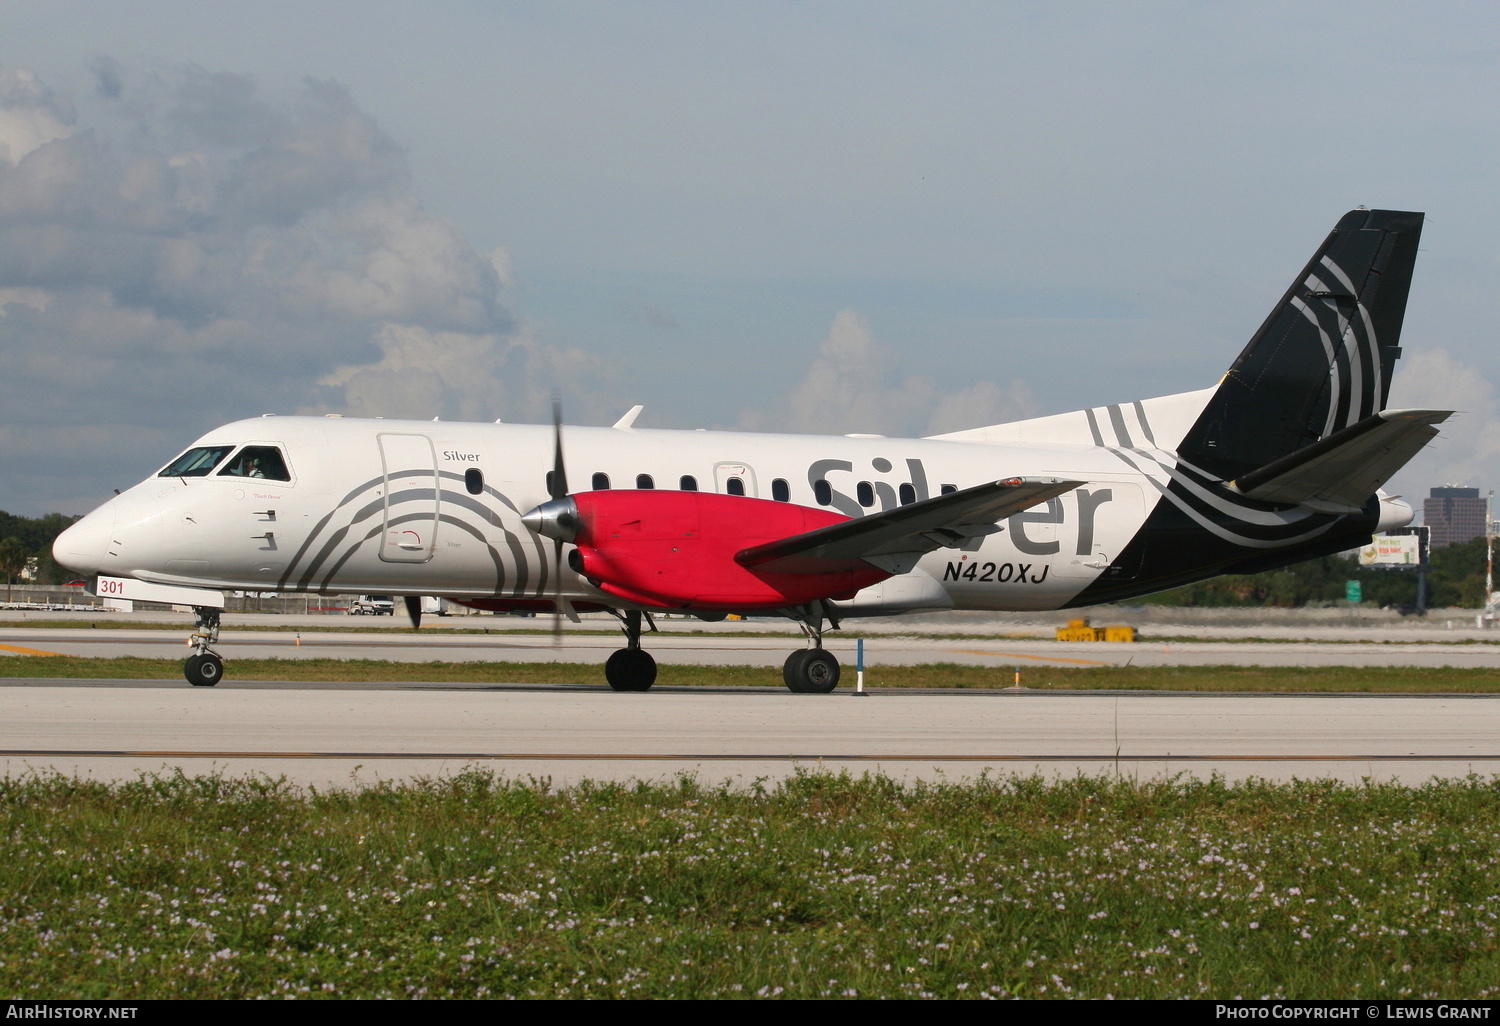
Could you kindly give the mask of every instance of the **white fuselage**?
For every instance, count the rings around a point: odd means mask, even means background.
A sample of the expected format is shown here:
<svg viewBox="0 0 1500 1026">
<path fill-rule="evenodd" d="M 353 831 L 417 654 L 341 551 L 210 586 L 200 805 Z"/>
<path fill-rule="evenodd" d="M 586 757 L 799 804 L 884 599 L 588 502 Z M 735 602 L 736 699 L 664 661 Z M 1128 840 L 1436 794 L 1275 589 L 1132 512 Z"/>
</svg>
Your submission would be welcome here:
<svg viewBox="0 0 1500 1026">
<path fill-rule="evenodd" d="M 520 515 L 548 498 L 547 475 L 553 464 L 553 431 L 547 426 L 267 416 L 226 425 L 203 436 L 195 445 L 276 446 L 285 456 L 288 481 L 223 476 L 151 477 L 116 497 L 63 534 L 54 549 L 62 562 L 81 571 L 181 586 L 224 589 L 439 595 L 463 599 L 551 601 L 555 595 L 552 543 L 525 528 Z M 785 481 L 786 501 L 818 508 L 817 482 L 827 482 L 826 507 L 855 517 L 1002 477 L 1034 475 L 1077 479 L 1087 484 L 1006 522 L 994 533 L 930 553 L 911 571 L 864 590 L 841 610 L 858 615 L 917 609 L 1052 609 L 1066 604 L 1116 559 L 1160 499 L 1160 485 L 1103 446 L 1079 443 L 1006 445 L 969 441 L 569 427 L 562 432 L 569 488 L 575 493 L 597 488 L 606 474 L 609 488 L 679 489 L 687 476 L 703 491 L 730 492 L 736 478 L 747 496 L 771 499 Z M 560 594 L 572 601 L 621 606 L 564 567 Z M 1157 464 L 1170 466 L 1170 455 L 1159 451 Z"/>
</svg>

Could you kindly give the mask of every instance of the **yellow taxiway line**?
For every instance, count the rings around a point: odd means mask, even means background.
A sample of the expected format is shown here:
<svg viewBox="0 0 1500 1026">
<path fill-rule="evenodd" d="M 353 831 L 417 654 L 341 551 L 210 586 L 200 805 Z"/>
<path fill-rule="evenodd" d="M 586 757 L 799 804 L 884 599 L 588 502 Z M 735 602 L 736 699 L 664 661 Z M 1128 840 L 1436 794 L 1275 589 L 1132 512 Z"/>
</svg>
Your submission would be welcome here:
<svg viewBox="0 0 1500 1026">
<path fill-rule="evenodd" d="M 0 650 L 6 651 L 18 654 L 36 656 L 50 656 L 63 657 L 64 653 L 60 653 L 4 644 L 0 644 Z"/>
</svg>

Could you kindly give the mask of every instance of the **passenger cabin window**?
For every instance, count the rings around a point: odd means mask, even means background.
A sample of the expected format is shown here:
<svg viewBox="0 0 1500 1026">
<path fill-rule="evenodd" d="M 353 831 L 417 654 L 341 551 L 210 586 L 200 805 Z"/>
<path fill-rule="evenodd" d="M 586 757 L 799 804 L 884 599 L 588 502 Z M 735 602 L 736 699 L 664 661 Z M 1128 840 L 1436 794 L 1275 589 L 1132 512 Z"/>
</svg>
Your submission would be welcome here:
<svg viewBox="0 0 1500 1026">
<path fill-rule="evenodd" d="M 832 502 L 832 490 L 828 481 L 820 479 L 814 482 L 814 492 L 816 500 L 821 506 L 829 506 Z"/>
<path fill-rule="evenodd" d="M 950 484 L 943 484 L 940 488 L 940 494 L 950 494 L 956 492 L 958 489 L 956 485 Z"/>
<path fill-rule="evenodd" d="M 691 475 L 685 475 L 680 478 L 680 490 L 687 491 L 698 491 L 698 484 L 695 477 Z"/>
<path fill-rule="evenodd" d="M 465 471 L 465 488 L 468 493 L 474 495 L 479 495 L 484 491 L 483 474 L 481 470 L 477 468 L 470 468 Z"/>
<path fill-rule="evenodd" d="M 208 475 L 235 446 L 229 445 L 200 447 L 191 449 L 176 459 L 158 474 L 164 477 L 195 477 Z"/>
<path fill-rule="evenodd" d="M 902 483 L 899 489 L 899 500 L 901 505 L 906 505 L 911 504 L 917 501 L 915 487 L 910 483 Z"/>
<path fill-rule="evenodd" d="M 290 481 L 290 475 L 279 449 L 273 446 L 246 446 L 237 453 L 222 470 L 218 471 L 219 476 L 257 478 L 285 482 Z"/>
<path fill-rule="evenodd" d="M 784 502 L 788 502 L 790 498 L 789 487 L 788 482 L 784 479 L 774 479 L 772 483 L 772 496 L 775 501 Z"/>
<path fill-rule="evenodd" d="M 745 496 L 745 486 L 743 480 L 735 475 L 726 479 L 726 493 L 730 495 Z"/>
<path fill-rule="evenodd" d="M 870 482 L 860 481 L 857 486 L 857 494 L 858 500 L 861 506 L 868 508 L 873 506 L 875 501 L 875 496 L 873 487 Z"/>
<path fill-rule="evenodd" d="M 610 480 L 608 474 L 601 472 L 597 472 L 592 475 L 592 488 L 595 490 L 608 490 L 610 487 Z"/>
<path fill-rule="evenodd" d="M 636 489 L 654 489 L 654 480 L 652 476 L 648 474 L 638 474 L 636 478 Z"/>
</svg>

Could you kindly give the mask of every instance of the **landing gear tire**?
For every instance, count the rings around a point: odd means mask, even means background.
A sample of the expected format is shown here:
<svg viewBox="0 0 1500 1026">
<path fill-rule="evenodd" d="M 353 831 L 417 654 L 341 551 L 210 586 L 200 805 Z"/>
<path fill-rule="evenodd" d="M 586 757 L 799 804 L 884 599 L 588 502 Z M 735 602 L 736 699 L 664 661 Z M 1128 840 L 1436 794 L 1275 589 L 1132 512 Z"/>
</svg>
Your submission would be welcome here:
<svg viewBox="0 0 1500 1026">
<path fill-rule="evenodd" d="M 655 659 L 645 650 L 628 648 L 615 651 L 605 663 L 605 677 L 611 688 L 616 691 L 641 692 L 649 690 L 656 679 L 657 669 Z"/>
<path fill-rule="evenodd" d="M 786 687 L 794 692 L 800 692 L 801 664 L 811 650 L 796 650 L 791 653 L 784 662 L 783 671 L 783 679 Z"/>
<path fill-rule="evenodd" d="M 189 656 L 184 665 L 184 677 L 194 687 L 214 687 L 223 677 L 223 661 L 213 653 Z"/>
<path fill-rule="evenodd" d="M 828 694 L 836 688 L 840 675 L 840 666 L 834 654 L 822 649 L 807 649 L 793 652 L 784 663 L 783 678 L 788 689 L 795 693 L 810 694 Z"/>
</svg>

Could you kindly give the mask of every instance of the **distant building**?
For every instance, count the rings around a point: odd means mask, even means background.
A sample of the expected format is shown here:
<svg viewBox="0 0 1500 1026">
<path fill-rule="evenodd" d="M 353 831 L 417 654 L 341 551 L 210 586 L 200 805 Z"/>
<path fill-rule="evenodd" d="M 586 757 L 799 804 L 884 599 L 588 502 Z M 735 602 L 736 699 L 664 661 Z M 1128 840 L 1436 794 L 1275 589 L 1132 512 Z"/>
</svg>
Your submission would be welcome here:
<svg viewBox="0 0 1500 1026">
<path fill-rule="evenodd" d="M 1431 489 L 1429 498 L 1424 501 L 1424 523 L 1430 530 L 1430 548 L 1438 548 L 1451 544 L 1461 543 L 1485 534 L 1486 499 L 1481 496 L 1478 488 L 1446 486 Z"/>
</svg>

